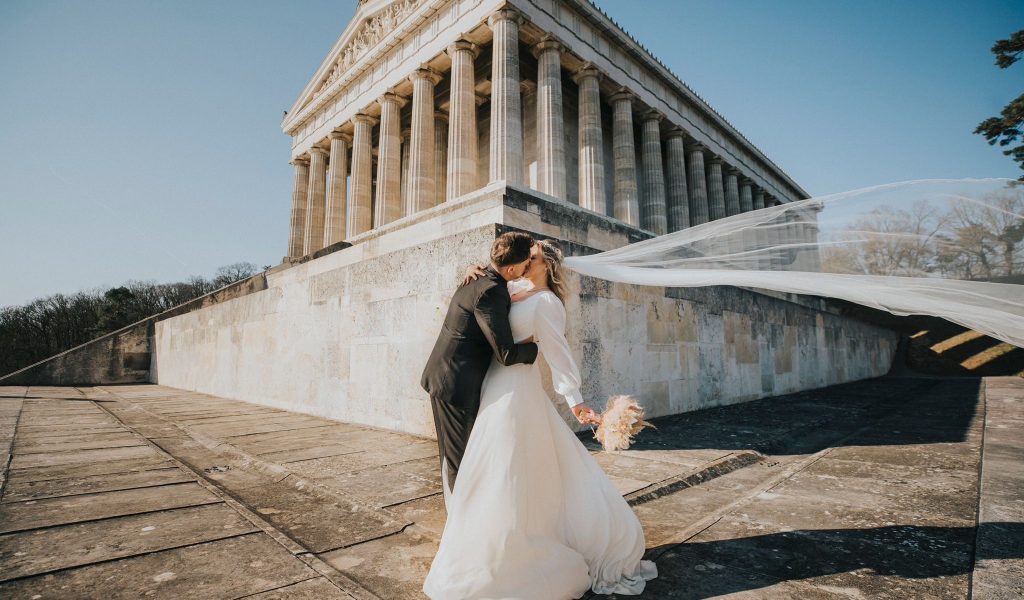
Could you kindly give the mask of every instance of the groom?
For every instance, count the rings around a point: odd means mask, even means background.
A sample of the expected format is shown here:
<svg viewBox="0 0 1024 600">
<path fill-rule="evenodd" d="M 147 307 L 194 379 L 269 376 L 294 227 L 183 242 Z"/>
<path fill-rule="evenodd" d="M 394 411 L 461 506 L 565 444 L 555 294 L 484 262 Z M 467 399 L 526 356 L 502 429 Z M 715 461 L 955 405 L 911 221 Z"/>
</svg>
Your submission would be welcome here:
<svg viewBox="0 0 1024 600">
<path fill-rule="evenodd" d="M 491 262 L 485 275 L 457 289 L 452 299 L 440 333 L 422 375 L 421 385 L 430 395 L 441 464 L 441 472 L 446 498 L 451 492 L 479 406 L 482 383 L 493 355 L 502 365 L 531 364 L 536 360 L 538 349 L 535 343 L 515 344 L 508 317 L 511 302 L 506 283 L 523 275 L 529 265 L 534 240 L 527 233 L 509 232 L 497 237 L 491 248 Z"/>
</svg>

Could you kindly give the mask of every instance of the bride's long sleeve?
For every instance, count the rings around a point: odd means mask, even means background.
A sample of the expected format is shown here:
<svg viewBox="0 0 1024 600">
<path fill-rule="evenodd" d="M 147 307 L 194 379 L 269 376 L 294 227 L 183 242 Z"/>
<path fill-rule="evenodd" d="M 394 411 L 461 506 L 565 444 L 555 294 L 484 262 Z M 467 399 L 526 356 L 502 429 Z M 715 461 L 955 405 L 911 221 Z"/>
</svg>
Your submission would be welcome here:
<svg viewBox="0 0 1024 600">
<path fill-rule="evenodd" d="M 569 406 L 574 407 L 584 401 L 580 392 L 581 376 L 577 364 L 573 358 L 565 336 L 566 314 L 563 304 L 554 294 L 543 293 L 535 312 L 535 337 L 539 348 L 551 370 L 553 387 L 558 394 L 564 396 Z"/>
</svg>

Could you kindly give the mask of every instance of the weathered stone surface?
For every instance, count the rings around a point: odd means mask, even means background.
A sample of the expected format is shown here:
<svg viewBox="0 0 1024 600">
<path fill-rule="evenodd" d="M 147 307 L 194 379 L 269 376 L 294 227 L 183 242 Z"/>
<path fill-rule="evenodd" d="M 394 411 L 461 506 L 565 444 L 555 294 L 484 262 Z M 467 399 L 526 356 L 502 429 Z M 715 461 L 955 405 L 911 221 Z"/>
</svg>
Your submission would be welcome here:
<svg viewBox="0 0 1024 600">
<path fill-rule="evenodd" d="M 8 485 L 4 492 L 3 502 L 10 502 L 48 498 L 81 494 L 156 486 L 187 481 L 192 481 L 192 477 L 175 467 L 113 474 L 108 474 L 37 481 L 15 481 Z"/>
<path fill-rule="evenodd" d="M 73 478 L 109 474 L 134 472 L 168 468 L 175 466 L 167 457 L 155 453 L 149 457 L 118 460 L 106 460 L 101 462 L 89 463 L 61 464 L 19 469 L 13 469 L 9 472 L 10 482 L 26 482 Z"/>
<path fill-rule="evenodd" d="M 395 520 L 388 515 L 356 504 L 339 496 L 329 496 L 306 489 L 298 478 L 290 476 L 283 481 L 268 485 L 232 490 L 235 495 L 255 512 L 310 550 L 317 553 L 352 545 L 402 530 L 409 523 Z"/>
<path fill-rule="evenodd" d="M 234 510 L 221 503 L 163 511 L 15 533 L 0 536 L 0 581 L 33 575 L 110 560 L 250 533 L 258 530 Z"/>
<path fill-rule="evenodd" d="M 324 561 L 383 598 L 426 598 L 422 591 L 422 585 L 437 549 L 437 541 L 409 529 L 391 536 L 370 541 L 351 548 L 344 548 L 320 555 Z"/>
<path fill-rule="evenodd" d="M 289 553 L 265 533 L 246 535 L 87 566 L 57 573 L 22 579 L 0 584 L 0 595 L 9 598 L 63 599 L 71 597 L 117 599 L 151 598 L 177 600 L 184 597 L 205 598 L 236 598 L 282 587 L 318 576 L 316 572 Z"/>
<path fill-rule="evenodd" d="M 342 591 L 327 579 L 323 577 L 318 577 L 276 589 L 249 596 L 246 596 L 246 600 L 351 600 L 351 596 Z"/>
<path fill-rule="evenodd" d="M 198 484 L 191 482 L 161 486 L 123 490 L 0 504 L 0 534 L 31 529 L 166 509 L 216 503 L 222 501 Z"/>
<path fill-rule="evenodd" d="M 50 452 L 31 454 L 15 455 L 11 464 L 11 469 L 16 470 L 41 467 L 95 463 L 105 461 L 148 459 L 159 456 L 157 452 L 147 445 L 145 446 L 131 446 L 120 448 L 81 450 L 64 452 Z"/>
</svg>

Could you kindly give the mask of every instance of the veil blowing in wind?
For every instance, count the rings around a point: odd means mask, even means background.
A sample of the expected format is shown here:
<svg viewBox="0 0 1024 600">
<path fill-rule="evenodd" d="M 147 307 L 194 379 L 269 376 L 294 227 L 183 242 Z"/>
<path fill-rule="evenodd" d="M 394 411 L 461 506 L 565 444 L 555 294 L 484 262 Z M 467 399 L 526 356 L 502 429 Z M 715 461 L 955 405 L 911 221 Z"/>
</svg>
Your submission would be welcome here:
<svg viewBox="0 0 1024 600">
<path fill-rule="evenodd" d="M 606 252 L 565 259 L 565 265 L 583 275 L 632 284 L 673 287 L 729 285 L 838 298 L 900 315 L 920 314 L 940 317 L 1017 346 L 1024 346 L 1024 184 L 1011 179 L 966 179 L 958 180 L 921 180 L 888 184 L 782 204 L 715 220 Z"/>
</svg>

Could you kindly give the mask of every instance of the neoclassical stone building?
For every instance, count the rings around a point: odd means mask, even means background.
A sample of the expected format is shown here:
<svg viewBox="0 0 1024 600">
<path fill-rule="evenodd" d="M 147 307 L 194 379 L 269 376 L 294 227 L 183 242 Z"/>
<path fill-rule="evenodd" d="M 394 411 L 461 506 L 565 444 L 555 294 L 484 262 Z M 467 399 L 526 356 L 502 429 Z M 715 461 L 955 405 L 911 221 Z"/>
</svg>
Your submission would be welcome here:
<svg viewBox="0 0 1024 600">
<path fill-rule="evenodd" d="M 558 241 L 571 256 L 599 252 L 744 211 L 805 198 L 806 193 L 741 134 L 597 8 L 584 0 L 366 0 L 285 118 L 282 127 L 293 139 L 294 190 L 286 258 L 239 294 L 158 320 L 146 345 L 151 353 L 149 380 L 166 385 L 432 437 L 431 405 L 418 380 L 465 266 L 486 259 L 492 240 L 506 230 L 521 230 Z M 848 316 L 824 299 L 734 287 L 662 288 L 615 283 L 570 273 L 566 334 L 582 372 L 584 399 L 600 410 L 609 394 L 633 393 L 653 417 L 881 375 L 888 370 L 898 335 Z M 786 261 L 764 267 L 793 270 L 818 259 L 795 250 Z M 787 240 L 815 234 L 813 222 L 787 230 Z M 561 398 L 553 400 L 571 427 L 580 428 Z"/>
<path fill-rule="evenodd" d="M 657 235 L 738 213 L 807 197 L 807 193 L 729 123 L 590 1 L 574 0 L 362 0 L 354 18 L 283 121 L 283 129 L 293 140 L 294 187 L 287 257 L 301 257 L 344 239 L 356 244 L 366 232 L 441 203 L 455 201 L 494 181 L 519 185 Z"/>
</svg>

